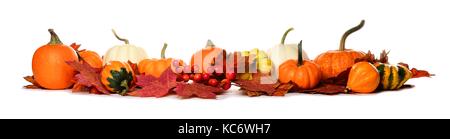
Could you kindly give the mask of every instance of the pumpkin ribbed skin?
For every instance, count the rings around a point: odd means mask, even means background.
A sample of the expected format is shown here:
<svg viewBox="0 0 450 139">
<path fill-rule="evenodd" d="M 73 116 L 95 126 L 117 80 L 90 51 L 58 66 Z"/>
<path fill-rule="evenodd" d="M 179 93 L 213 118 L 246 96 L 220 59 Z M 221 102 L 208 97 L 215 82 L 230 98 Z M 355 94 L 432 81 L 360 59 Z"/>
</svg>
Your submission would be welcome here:
<svg viewBox="0 0 450 139">
<path fill-rule="evenodd" d="M 49 29 L 51 36 L 51 41 L 46 45 L 44 45 L 37 49 L 34 54 L 32 60 L 32 70 L 35 81 L 42 87 L 48 89 L 65 89 L 69 87 L 73 84 L 72 80 L 76 72 L 73 68 L 66 64 L 66 61 L 78 61 L 78 57 L 75 50 L 70 47 L 63 44 L 61 42 L 56 34 L 53 29 Z"/>
<path fill-rule="evenodd" d="M 400 65 L 393 65 L 381 63 L 376 63 L 375 65 L 380 75 L 381 79 L 380 88 L 384 89 L 385 90 L 392 90 L 399 89 L 402 85 L 403 87 L 404 83 L 412 77 L 412 73 L 407 67 Z"/>
<path fill-rule="evenodd" d="M 173 59 L 169 58 L 167 59 L 145 59 L 140 62 L 139 61 L 138 68 L 140 73 L 144 75 L 150 75 L 158 78 L 166 69 L 171 68 L 171 66 Z"/>
<path fill-rule="evenodd" d="M 103 64 L 102 58 L 95 52 L 94 51 L 90 51 L 86 50 L 87 51 L 82 51 L 78 53 L 83 60 L 83 61 L 87 63 L 94 68 L 102 68 Z"/>
<path fill-rule="evenodd" d="M 135 77 L 131 67 L 128 63 L 117 61 L 111 61 L 110 64 L 105 65 L 105 66 L 101 72 L 101 81 L 104 86 L 110 91 L 123 95 L 125 95 L 127 92 L 129 88 L 135 81 Z"/>
<path fill-rule="evenodd" d="M 296 85 L 302 89 L 309 89 L 313 88 L 319 84 L 321 77 L 320 69 L 318 65 L 312 62 L 305 60 L 303 61 L 303 65 L 299 66 L 297 60 L 289 60 L 285 62 L 279 67 L 279 79 L 281 83 L 288 83 L 291 81 L 296 84 Z"/>
<path fill-rule="evenodd" d="M 355 64 L 354 64 L 351 69 L 349 75 L 347 85 L 347 89 L 352 90 L 350 91 L 361 93 L 370 93 L 374 92 L 377 88 L 379 84 L 380 80 L 380 76 L 377 69 L 376 69 L 374 65 L 373 65 L 368 62 L 359 62 Z"/>
<path fill-rule="evenodd" d="M 334 50 L 328 51 L 319 55 L 314 61 L 316 63 L 320 66 L 322 73 L 322 78 L 323 80 L 337 76 L 342 72 L 353 66 L 355 60 L 364 56 L 365 55 L 363 52 L 351 50 L 352 49 L 346 49 L 345 45 L 346 39 L 349 35 L 357 31 L 363 27 L 365 22 L 366 21 L 362 20 L 359 25 L 356 26 L 346 31 L 341 38 L 339 50 Z"/>
<path fill-rule="evenodd" d="M 356 51 L 347 49 L 348 50 L 339 51 L 341 50 L 334 50 L 330 51 L 321 54 L 313 61 L 320 66 L 322 73 L 322 79 L 326 79 L 330 78 L 335 77 L 341 73 L 354 65 L 354 61 L 358 58 L 360 58 L 364 56 L 363 52 Z"/>
</svg>

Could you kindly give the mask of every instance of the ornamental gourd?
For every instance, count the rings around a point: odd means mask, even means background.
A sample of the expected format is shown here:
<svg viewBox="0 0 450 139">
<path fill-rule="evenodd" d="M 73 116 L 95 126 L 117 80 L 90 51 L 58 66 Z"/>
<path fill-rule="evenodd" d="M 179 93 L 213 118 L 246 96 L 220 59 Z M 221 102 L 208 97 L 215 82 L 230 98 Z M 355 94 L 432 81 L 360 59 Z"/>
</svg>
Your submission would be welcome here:
<svg viewBox="0 0 450 139">
<path fill-rule="evenodd" d="M 124 42 L 126 44 L 122 45 L 117 45 L 109 49 L 104 56 L 103 62 L 104 65 L 111 61 L 116 61 L 127 62 L 129 61 L 133 63 L 138 63 L 142 60 L 148 58 L 148 57 L 144 49 L 140 47 L 138 47 L 134 45 L 129 44 L 129 40 L 119 37 L 115 31 L 116 30 L 111 30 L 113 31 L 113 33 L 117 39 Z"/>
<path fill-rule="evenodd" d="M 161 74 L 169 68 L 171 68 L 172 71 L 174 71 L 176 66 L 181 66 L 183 62 L 180 60 L 175 60 L 171 58 L 167 58 L 165 57 L 165 53 L 167 46 L 167 44 L 165 43 L 161 51 L 161 59 L 145 59 L 139 62 L 138 65 L 138 69 L 141 74 L 147 75 L 151 75 L 157 78 L 160 77 Z M 177 65 L 173 65 L 173 62 L 177 62 Z"/>
<path fill-rule="evenodd" d="M 350 49 L 346 49 L 345 46 L 345 42 L 347 37 L 354 32 L 358 31 L 360 29 L 364 26 L 365 21 L 363 19 L 358 26 L 354 27 L 349 30 L 345 32 L 341 39 L 339 50 L 331 50 L 321 54 L 314 60 L 320 66 L 322 73 L 322 79 L 326 79 L 330 78 L 335 77 L 341 73 L 342 72 L 353 66 L 356 59 L 364 56 L 364 53 L 359 51 L 355 51 Z"/>
<path fill-rule="evenodd" d="M 292 81 L 294 83 L 299 87 L 302 89 L 311 89 L 315 87 L 319 84 L 321 78 L 321 74 L 319 66 L 311 61 L 307 60 L 303 60 L 303 57 L 301 52 L 302 50 L 302 42 L 300 42 L 298 46 L 298 51 L 299 57 L 298 55 L 298 60 L 288 60 L 279 66 L 279 79 L 281 83 L 288 83 Z"/>
<path fill-rule="evenodd" d="M 208 39 L 206 47 L 201 50 L 196 52 L 191 58 L 190 63 L 192 66 L 196 66 L 200 67 L 198 72 L 202 73 L 209 72 L 213 72 L 209 70 L 210 67 L 219 66 L 223 67 L 223 71 L 226 71 L 226 52 L 224 49 L 216 47 L 212 41 Z"/>
<path fill-rule="evenodd" d="M 272 66 L 273 66 L 275 71 L 273 72 L 277 73 L 279 66 L 283 63 L 288 60 L 297 60 L 298 58 L 298 52 L 297 44 L 285 44 L 285 41 L 288 34 L 293 30 L 295 30 L 293 28 L 289 28 L 283 35 L 281 41 L 282 42 L 274 47 L 273 47 L 268 50 L 268 55 L 272 62 Z M 302 50 L 303 60 L 309 60 L 309 59 L 306 52 Z"/>
<path fill-rule="evenodd" d="M 68 61 L 78 61 L 78 57 L 75 51 L 70 47 L 63 44 L 53 29 L 48 29 L 51 35 L 51 39 L 49 43 L 38 48 L 35 52 L 32 59 L 32 69 L 34 78 L 37 83 L 42 87 L 48 89 L 65 89 L 73 85 L 72 81 L 75 74 L 75 70 L 65 63 Z"/>
<path fill-rule="evenodd" d="M 407 67 L 400 65 L 393 65 L 382 63 L 376 63 L 375 65 L 379 73 L 381 78 L 380 87 L 381 88 L 385 90 L 393 90 L 398 89 L 404 85 L 404 83 L 412 77 L 412 73 Z"/>
<path fill-rule="evenodd" d="M 370 93 L 374 92 L 377 88 L 379 84 L 380 80 L 380 76 L 377 69 L 376 69 L 374 65 L 373 65 L 368 62 L 359 62 L 355 64 L 354 64 L 351 69 L 349 75 L 347 85 L 347 89 L 358 93 Z"/>
<path fill-rule="evenodd" d="M 124 62 L 116 61 L 112 61 L 105 65 L 102 71 L 101 72 L 101 81 L 104 86 L 110 91 L 121 95 L 125 95 L 128 91 L 130 87 L 134 84 L 135 80 L 135 75 L 131 67 L 128 63 Z"/>
</svg>

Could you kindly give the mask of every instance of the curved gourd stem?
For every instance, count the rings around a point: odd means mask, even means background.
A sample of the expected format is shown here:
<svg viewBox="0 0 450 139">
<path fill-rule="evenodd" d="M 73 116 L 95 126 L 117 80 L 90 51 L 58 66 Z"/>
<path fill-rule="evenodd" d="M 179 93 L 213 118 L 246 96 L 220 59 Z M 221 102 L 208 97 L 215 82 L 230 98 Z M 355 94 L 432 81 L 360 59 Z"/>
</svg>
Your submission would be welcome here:
<svg viewBox="0 0 450 139">
<path fill-rule="evenodd" d="M 284 45 L 285 44 L 285 40 L 287 36 L 289 33 L 290 32 L 294 30 L 294 28 L 290 28 L 287 30 L 286 31 L 283 35 L 282 39 L 281 40 L 281 44 Z"/>
<path fill-rule="evenodd" d="M 350 29 L 344 33 L 341 39 L 340 44 L 339 50 L 342 51 L 346 50 L 345 49 L 345 46 L 346 38 L 351 34 L 359 30 L 364 26 L 365 22 L 365 20 L 362 20 L 359 25 L 356 26 Z"/>
<path fill-rule="evenodd" d="M 116 38 L 121 41 L 125 42 L 125 44 L 129 44 L 129 40 L 127 39 L 126 39 L 119 37 L 114 29 L 112 29 L 112 31 Z"/>
<path fill-rule="evenodd" d="M 62 43 L 58 36 L 54 31 L 53 29 L 48 29 L 48 30 L 51 35 L 51 39 L 49 43 L 47 44 L 52 45 L 62 44 Z"/>
<path fill-rule="evenodd" d="M 164 45 L 161 51 L 161 59 L 165 59 L 165 52 L 168 45 L 167 43 L 164 43 Z"/>
</svg>

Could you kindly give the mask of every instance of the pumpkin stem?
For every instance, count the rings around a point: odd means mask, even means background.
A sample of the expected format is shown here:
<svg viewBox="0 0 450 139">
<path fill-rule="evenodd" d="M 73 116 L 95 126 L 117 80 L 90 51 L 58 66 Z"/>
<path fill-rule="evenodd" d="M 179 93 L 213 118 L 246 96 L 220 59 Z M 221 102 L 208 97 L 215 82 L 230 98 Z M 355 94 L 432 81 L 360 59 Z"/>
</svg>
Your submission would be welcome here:
<svg viewBox="0 0 450 139">
<path fill-rule="evenodd" d="M 123 41 L 126 43 L 124 44 L 129 44 L 129 40 L 119 37 L 114 29 L 112 29 L 112 31 L 115 36 L 118 40 Z"/>
<path fill-rule="evenodd" d="M 62 44 L 62 43 L 58 36 L 54 31 L 53 29 L 48 29 L 48 30 L 51 35 L 51 39 L 49 43 L 47 44 L 52 45 Z"/>
<path fill-rule="evenodd" d="M 281 40 L 281 44 L 284 45 L 286 37 L 287 37 L 288 33 L 292 31 L 293 29 L 294 31 L 294 28 L 290 28 L 287 30 L 286 31 L 283 35 L 282 39 Z"/>
<path fill-rule="evenodd" d="M 122 90 L 119 94 L 123 96 L 124 95 L 128 92 L 129 88 L 128 85 L 128 81 L 127 80 L 123 80 L 120 85 L 121 86 L 125 88 L 125 89 Z"/>
<path fill-rule="evenodd" d="M 298 61 L 297 66 L 302 66 L 303 65 L 303 61 L 302 48 L 302 39 L 298 45 Z"/>
<path fill-rule="evenodd" d="M 209 38 L 208 40 L 205 48 L 214 48 L 215 46 L 215 45 Z"/>
<path fill-rule="evenodd" d="M 161 59 L 165 59 L 165 52 L 168 45 L 167 43 L 164 43 L 164 45 L 161 51 Z"/>
<path fill-rule="evenodd" d="M 363 27 L 365 22 L 365 20 L 362 20 L 359 25 L 356 26 L 350 29 L 344 33 L 341 39 L 340 44 L 339 50 L 342 51 L 346 50 L 345 49 L 345 42 L 347 37 L 351 34 L 357 31 Z"/>
</svg>

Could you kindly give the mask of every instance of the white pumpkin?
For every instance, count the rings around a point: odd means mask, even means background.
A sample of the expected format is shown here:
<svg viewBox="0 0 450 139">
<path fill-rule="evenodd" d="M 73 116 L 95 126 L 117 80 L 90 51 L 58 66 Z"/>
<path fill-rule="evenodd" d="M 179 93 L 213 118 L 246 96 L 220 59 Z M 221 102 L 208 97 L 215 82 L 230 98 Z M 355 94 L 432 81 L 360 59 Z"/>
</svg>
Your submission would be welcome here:
<svg viewBox="0 0 450 139">
<path fill-rule="evenodd" d="M 103 65 L 104 65 L 112 61 L 116 61 L 127 62 L 129 61 L 133 63 L 138 63 L 142 60 L 145 59 L 149 58 L 148 57 L 144 49 L 140 47 L 138 47 L 134 45 L 129 44 L 129 41 L 126 39 L 122 38 L 118 36 L 114 29 L 112 30 L 116 38 L 121 41 L 125 42 L 125 44 L 121 45 L 117 45 L 109 49 L 106 53 L 103 58 Z"/>
<path fill-rule="evenodd" d="M 298 44 L 284 44 L 286 37 L 290 31 L 294 30 L 293 28 L 289 28 L 284 34 L 282 38 L 281 43 L 273 47 L 268 50 L 268 55 L 272 62 L 273 68 L 276 70 L 274 71 L 278 71 L 279 66 L 286 61 L 291 59 L 296 60 L 298 59 Z M 309 59 L 306 52 L 303 49 L 302 53 L 303 57 L 303 60 L 309 60 Z"/>
</svg>

